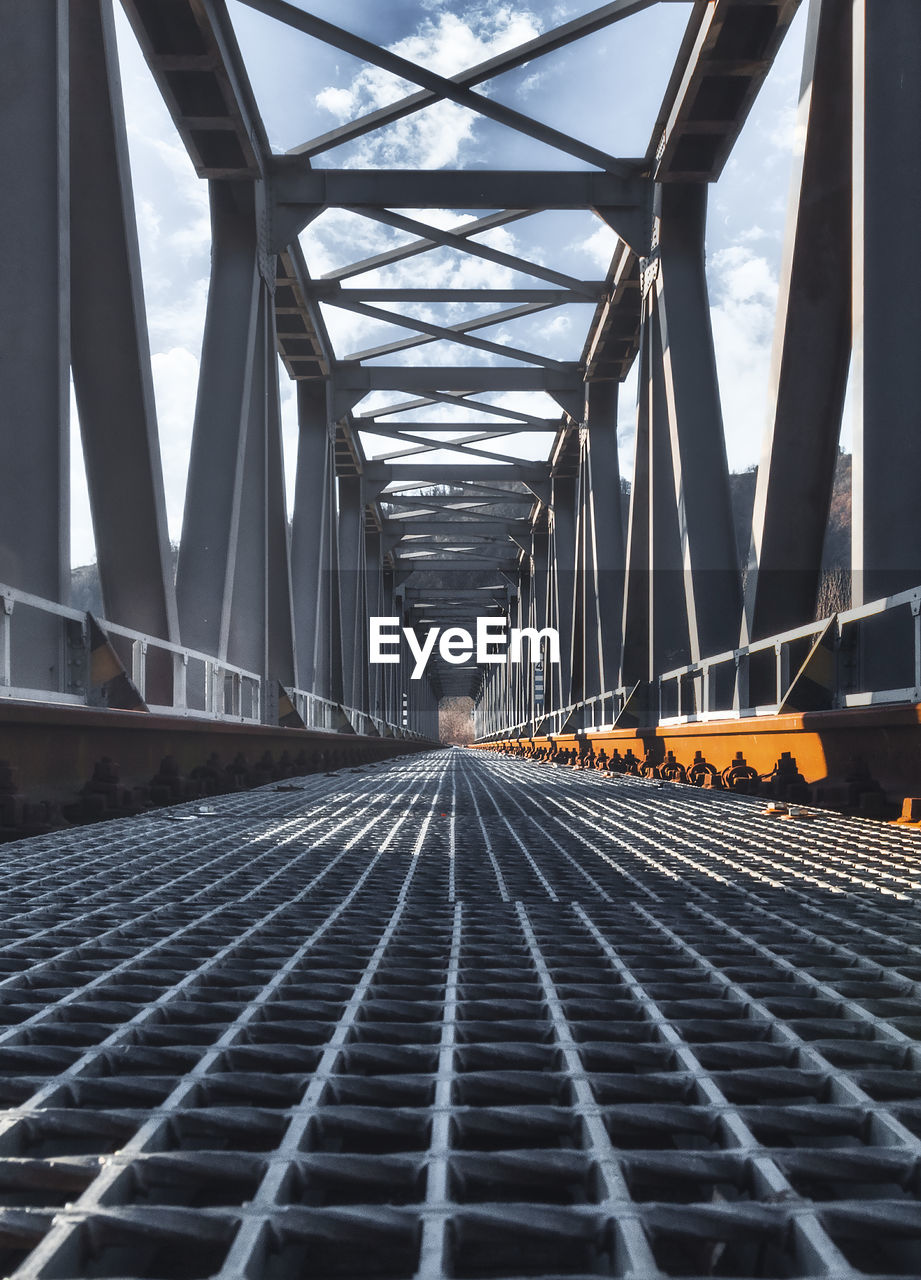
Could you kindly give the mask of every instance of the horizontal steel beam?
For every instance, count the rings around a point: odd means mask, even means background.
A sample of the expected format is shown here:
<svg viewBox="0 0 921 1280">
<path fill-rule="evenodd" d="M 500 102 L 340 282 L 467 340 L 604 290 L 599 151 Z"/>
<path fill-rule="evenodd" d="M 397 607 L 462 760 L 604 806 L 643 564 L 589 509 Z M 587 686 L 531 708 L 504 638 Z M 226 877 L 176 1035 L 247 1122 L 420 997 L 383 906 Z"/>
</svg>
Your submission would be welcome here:
<svg viewBox="0 0 921 1280">
<path fill-rule="evenodd" d="M 425 393 L 441 391 L 486 392 L 528 391 L 569 392 L 581 391 L 583 385 L 578 366 L 574 363 L 555 369 L 485 366 L 422 367 L 406 366 L 378 366 L 364 367 L 354 362 L 337 362 L 333 368 L 333 379 L 337 389 L 345 391 L 364 391 L 397 390 Z M 490 413 L 494 407 L 486 405 L 483 410 Z"/>
<path fill-rule="evenodd" d="M 549 466 L 544 463 L 523 461 L 514 465 L 502 464 L 482 464 L 474 465 L 452 464 L 419 464 L 415 463 L 397 464 L 372 462 L 365 463 L 364 475 L 367 480 L 383 483 L 406 481 L 435 484 L 461 483 L 468 480 L 497 480 L 520 481 L 546 478 L 549 474 Z M 387 494 L 381 494 L 382 500 L 387 500 Z M 495 501 L 505 500 L 496 497 Z"/>
<path fill-rule="evenodd" d="M 650 181 L 640 176 L 622 177 L 609 173 L 586 171 L 495 170 L 311 169 L 298 157 L 274 156 L 270 163 L 272 193 L 275 203 L 325 207 L 438 208 L 465 210 L 533 207 L 543 209 L 592 209 L 596 207 L 646 208 L 650 195 Z"/>
<path fill-rule="evenodd" d="M 399 438 L 400 431 L 415 434 L 422 432 L 489 432 L 497 437 L 522 432 L 536 432 L 555 433 L 561 429 L 561 422 L 557 420 L 543 420 L 533 419 L 528 422 L 480 422 L 458 421 L 390 422 L 380 422 L 356 416 L 355 425 L 360 431 L 379 436 Z"/>
<path fill-rule="evenodd" d="M 424 513 L 436 513 L 440 511 L 467 513 L 480 519 L 500 519 L 503 517 L 492 517 L 486 508 L 499 504 L 507 505 L 533 506 L 535 499 L 533 493 L 527 493 L 511 491 L 494 496 L 482 497 L 446 497 L 435 495 L 426 498 L 418 497 L 407 497 L 387 491 L 380 494 L 378 500 L 384 506 L 401 508 L 397 514 L 401 519 L 404 514 L 409 518 L 415 518 L 408 514 L 415 510 Z"/>
<path fill-rule="evenodd" d="M 384 531 L 405 537 L 422 536 L 437 536 L 465 538 L 476 537 L 481 538 L 485 537 L 506 543 L 509 532 L 503 527 L 527 529 L 527 520 L 490 521 L 484 522 L 473 520 L 402 520 L 384 519 Z"/>
<path fill-rule="evenodd" d="M 407 599 L 413 601 L 417 592 L 426 600 L 438 600 L 447 604 L 452 602 L 463 603 L 466 596 L 473 596 L 482 601 L 484 596 L 491 595 L 494 599 L 498 599 L 495 593 L 500 590 L 504 591 L 504 587 L 499 589 L 495 585 L 460 587 L 434 587 L 424 589 L 407 585 L 404 590 Z"/>
<path fill-rule="evenodd" d="M 405 568 L 433 568 L 439 571 L 476 570 L 488 573 L 495 571 L 514 572 L 517 568 L 517 558 L 489 558 L 482 556 L 465 555 L 451 556 L 436 556 L 430 552 L 416 557 L 411 555 L 401 554 L 396 561 L 398 565 Z"/>
<path fill-rule="evenodd" d="M 476 303 L 497 302 L 560 305 L 577 303 L 590 305 L 593 300 L 584 293 L 560 288 L 512 288 L 504 289 L 450 288 L 371 288 L 363 289 L 358 287 L 336 288 L 334 283 L 324 278 L 314 283 L 313 290 L 322 301 L 361 302 L 391 301 L 448 302 L 472 302 Z M 600 299 L 607 291 L 608 287 L 605 281 L 586 281 L 585 286 L 594 290 Z"/>
<path fill-rule="evenodd" d="M 456 407 L 466 412 L 472 411 L 485 413 L 511 423 L 544 426 L 549 420 L 520 410 L 515 410 L 499 405 L 467 398 L 473 393 L 465 390 L 462 394 L 455 395 L 449 392 L 429 392 L 426 396 L 407 401 L 381 406 L 355 414 L 356 422 L 373 421 L 443 403 Z M 562 423 L 557 421 L 556 426 L 560 427 Z M 483 426 L 493 425 L 484 422 Z"/>
</svg>

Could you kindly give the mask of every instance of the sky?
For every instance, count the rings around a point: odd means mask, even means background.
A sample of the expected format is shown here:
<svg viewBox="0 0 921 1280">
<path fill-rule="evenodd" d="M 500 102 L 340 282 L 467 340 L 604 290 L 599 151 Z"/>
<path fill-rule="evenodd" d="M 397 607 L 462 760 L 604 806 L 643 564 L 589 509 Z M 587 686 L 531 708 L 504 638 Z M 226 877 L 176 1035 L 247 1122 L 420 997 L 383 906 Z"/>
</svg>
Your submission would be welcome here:
<svg viewBox="0 0 921 1280">
<path fill-rule="evenodd" d="M 711 188 L 707 251 L 712 320 L 730 467 L 739 471 L 756 463 L 760 452 L 784 219 L 793 154 L 806 5 L 802 6 L 720 181 Z M 206 183 L 197 178 L 117 3 L 117 29 L 149 328 L 170 536 L 179 541 L 209 274 L 210 232 Z M 671 2 L 654 8 L 478 87 L 478 91 L 613 154 L 626 157 L 644 154 L 691 5 Z M 253 11 L 237 0 L 228 0 L 228 7 L 273 150 L 283 152 L 408 92 L 398 79 Z M 448 76 L 593 8 L 550 0 L 312 0 L 299 6 Z M 454 104 L 441 102 L 385 128 L 313 158 L 316 167 L 535 168 L 581 169 L 590 166 Z M 482 242 L 585 279 L 603 279 L 614 244 L 614 234 L 590 213 L 548 212 L 483 234 Z M 345 212 L 327 211 L 300 237 L 309 268 L 314 277 L 407 240 L 406 233 Z M 441 248 L 361 279 L 368 285 L 503 287 L 534 283 L 528 276 Z M 594 308 L 572 304 L 481 331 L 480 336 L 567 360 L 579 359 Z M 407 335 L 409 330 L 324 306 L 325 318 L 339 358 Z M 81 565 L 96 558 L 75 413 L 72 405 L 72 562 Z M 383 362 L 507 364 L 503 358 L 435 341 Z M 621 389 L 618 431 L 622 470 L 631 475 L 636 386 L 633 373 Z M 294 388 L 281 369 L 282 417 L 289 507 L 292 498 L 296 440 Z M 442 325 L 473 317 L 493 306 L 456 304 L 414 308 L 416 314 Z M 540 396 L 495 397 L 495 401 L 556 417 L 557 406 Z M 444 228 L 468 220 L 462 210 L 403 211 Z M 517 438 L 523 456 L 545 456 L 547 436 Z M 362 435 L 369 457 L 382 451 L 381 438 Z M 509 438 L 486 447 L 509 453 Z M 426 420 L 451 411 L 426 409 Z M 408 304 L 387 303 L 392 311 L 409 310 Z"/>
</svg>

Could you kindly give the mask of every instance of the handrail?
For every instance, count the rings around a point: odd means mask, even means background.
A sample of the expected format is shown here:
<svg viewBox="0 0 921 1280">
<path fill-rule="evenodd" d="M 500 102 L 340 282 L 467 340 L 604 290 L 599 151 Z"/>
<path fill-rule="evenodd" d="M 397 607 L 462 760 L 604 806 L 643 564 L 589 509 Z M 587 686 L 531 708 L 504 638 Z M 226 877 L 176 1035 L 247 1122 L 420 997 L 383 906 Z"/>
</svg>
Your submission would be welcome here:
<svg viewBox="0 0 921 1280">
<path fill-rule="evenodd" d="M 775 715 L 787 704 L 800 665 L 816 642 L 825 635 L 834 657 L 834 679 L 826 693 L 830 709 L 921 702 L 921 590 L 919 586 L 711 656 L 662 673 L 652 685 L 648 723 L 669 726 Z M 594 710 L 608 701 L 622 709 L 630 691 L 623 686 L 558 709 L 536 713 L 532 718 L 511 726 L 497 724 L 495 710 L 485 706 L 483 697 L 476 708 L 478 740 L 557 734 L 568 731 L 596 732 L 613 727 L 616 716 L 599 720 Z M 873 688 L 869 662 L 872 646 L 862 641 L 860 625 L 901 609 L 910 609 L 911 628 L 887 640 L 906 675 L 910 666 L 911 682 L 903 680 L 887 688 Z M 759 655 L 774 652 L 773 676 L 765 678 L 773 698 L 754 703 L 750 695 L 751 660 Z M 720 682 L 720 669 L 731 665 L 733 671 Z"/>
<path fill-rule="evenodd" d="M 264 724 L 271 708 L 267 694 L 276 687 L 272 681 L 267 684 L 261 674 L 193 648 L 54 602 L 5 584 L 0 584 L 0 698 L 68 705 L 100 706 L 91 676 L 90 620 L 95 621 L 109 644 L 113 639 L 127 642 L 130 648 L 126 663 L 118 656 L 140 699 L 149 712 L 188 719 L 232 721 L 248 724 Z M 17 607 L 36 611 L 60 622 L 59 661 L 45 687 L 14 683 L 14 673 L 20 659 L 12 632 Z M 289 690 L 305 726 L 334 732 L 346 729 L 421 741 L 421 734 L 405 726 L 399 726 L 359 710 L 341 705 L 310 691 Z M 171 701 L 157 704 L 148 698 L 148 662 L 152 652 L 172 657 Z M 189 699 L 190 668 L 195 668 L 196 698 Z M 110 662 L 107 678 L 114 672 Z"/>
</svg>

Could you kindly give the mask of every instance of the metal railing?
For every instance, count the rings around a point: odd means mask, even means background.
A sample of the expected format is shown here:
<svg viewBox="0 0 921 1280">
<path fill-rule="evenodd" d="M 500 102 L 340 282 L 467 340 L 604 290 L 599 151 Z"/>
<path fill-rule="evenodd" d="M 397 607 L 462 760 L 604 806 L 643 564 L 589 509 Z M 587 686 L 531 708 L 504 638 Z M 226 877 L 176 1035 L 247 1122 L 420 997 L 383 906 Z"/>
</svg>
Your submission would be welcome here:
<svg viewBox="0 0 921 1280">
<path fill-rule="evenodd" d="M 829 617 L 668 672 L 658 678 L 658 723 L 666 725 L 777 715 L 784 709 L 801 710 L 793 686 L 800 671 L 808 679 L 823 681 L 828 709 L 921 702 L 921 586 Z M 802 669 L 820 639 L 825 653 L 821 676 L 811 676 Z"/>
<path fill-rule="evenodd" d="M 102 708 L 108 706 L 106 682 L 124 673 L 138 698 L 137 709 L 163 715 L 254 724 L 269 723 L 274 707 L 274 681 L 269 688 L 261 675 L 210 655 L 5 585 L 0 585 L 0 699 Z M 304 690 L 287 691 L 303 724 L 312 729 L 418 739 L 419 733 Z M 93 647 L 101 642 L 107 649 L 103 675 L 94 674 Z M 50 661 L 37 662 L 31 652 L 36 640 Z"/>
<path fill-rule="evenodd" d="M 528 719 L 509 727 L 484 729 L 478 736 L 485 737 L 499 735 L 517 737 L 545 736 L 580 730 L 599 731 L 613 727 L 629 696 L 630 690 L 624 686 L 547 712 L 538 711 L 532 719 Z"/>
<path fill-rule="evenodd" d="M 92 676 L 92 620 L 96 623 L 147 709 L 153 713 L 257 723 L 262 721 L 262 678 L 256 673 L 201 652 L 85 613 L 4 585 L 0 589 L 0 698 L 59 704 L 105 706 L 105 700 Z M 60 661 L 48 669 L 51 677 L 45 684 L 23 683 L 17 676 L 18 657 L 14 629 L 22 617 L 25 629 L 34 629 L 37 614 L 49 637 L 48 622 L 59 621 Z M 156 699 L 165 692 L 172 692 L 169 701 Z M 118 669 L 109 664 L 106 675 L 114 675 Z M 23 618 L 24 609 L 32 615 Z"/>
<path fill-rule="evenodd" d="M 359 734 L 375 736 L 421 739 L 422 735 L 404 726 L 400 726 L 380 717 L 301 689 L 295 689 L 288 692 L 297 713 L 308 728 L 331 732 L 339 732 L 350 729 Z"/>
<path fill-rule="evenodd" d="M 836 709 L 921 702 L 921 586 L 662 673 L 649 691 L 645 709 L 648 722 L 666 726 L 768 716 L 805 709 L 794 685 L 799 675 L 822 688 L 819 701 L 829 709 Z M 477 711 L 478 739 L 544 736 L 576 731 L 600 731 L 613 728 L 631 692 L 624 686 L 548 712 L 537 711 L 534 717 L 510 726 L 496 724 L 496 714 L 481 704 Z M 813 672 L 804 669 L 819 640 L 824 651 Z"/>
</svg>

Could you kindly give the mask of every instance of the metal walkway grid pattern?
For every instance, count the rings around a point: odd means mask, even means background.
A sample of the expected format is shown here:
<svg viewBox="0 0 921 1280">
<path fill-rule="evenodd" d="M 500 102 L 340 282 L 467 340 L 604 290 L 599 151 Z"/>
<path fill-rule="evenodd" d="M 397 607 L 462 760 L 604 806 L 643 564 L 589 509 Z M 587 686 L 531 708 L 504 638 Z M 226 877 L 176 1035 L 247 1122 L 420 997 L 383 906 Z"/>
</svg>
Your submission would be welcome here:
<svg viewBox="0 0 921 1280">
<path fill-rule="evenodd" d="M 287 784 L 137 818 L 7 845 L 1 853 L 3 1030 L 0 1034 L 0 1271 L 20 1277 L 470 1277 L 573 1276 L 891 1277 L 921 1275 L 921 1176 L 919 835 L 825 813 L 800 822 L 763 817 L 759 800 L 622 777 L 580 773 L 454 750 Z"/>
</svg>

